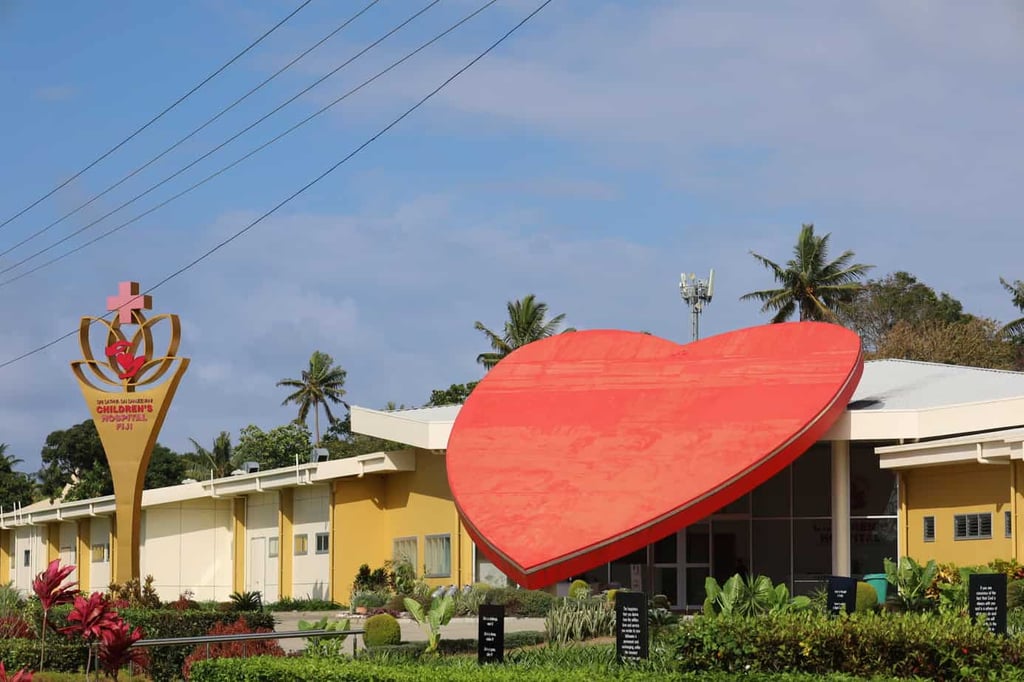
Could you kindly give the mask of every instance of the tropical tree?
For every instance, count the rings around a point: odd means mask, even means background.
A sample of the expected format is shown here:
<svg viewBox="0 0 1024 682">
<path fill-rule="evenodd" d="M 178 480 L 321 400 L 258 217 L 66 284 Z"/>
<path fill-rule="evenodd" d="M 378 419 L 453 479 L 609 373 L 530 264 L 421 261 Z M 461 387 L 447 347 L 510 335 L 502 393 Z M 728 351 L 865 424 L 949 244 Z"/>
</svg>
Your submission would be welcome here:
<svg viewBox="0 0 1024 682">
<path fill-rule="evenodd" d="M 870 359 L 893 358 L 994 369 L 1012 370 L 1016 368 L 1017 348 L 1001 331 L 999 323 L 992 320 L 968 315 L 963 320 L 952 322 L 933 320 L 915 324 L 900 321 L 883 337 L 876 350 L 868 355 Z"/>
<path fill-rule="evenodd" d="M 829 233 L 822 236 L 815 235 L 813 224 L 803 224 L 794 249 L 794 256 L 784 267 L 757 253 L 751 252 L 752 256 L 771 272 L 779 288 L 751 292 L 742 296 L 740 300 L 755 300 L 762 303 L 762 312 L 773 313 L 772 323 L 784 322 L 798 312 L 800 320 L 836 321 L 839 307 L 851 301 L 861 288 L 860 280 L 872 266 L 852 263 L 855 253 L 845 250 L 837 259 L 829 260 Z"/>
<path fill-rule="evenodd" d="M 189 463 L 186 472 L 189 477 L 196 479 L 203 479 L 212 475 L 215 479 L 226 476 L 232 471 L 232 447 L 230 433 L 223 430 L 214 440 L 211 448 L 207 449 L 199 444 L 195 439 L 190 438 L 195 452 L 184 456 Z"/>
<path fill-rule="evenodd" d="M 299 379 L 283 379 L 276 385 L 296 389 L 282 402 L 283 406 L 293 402 L 299 406 L 297 421 L 306 422 L 310 409 L 313 409 L 315 442 L 318 446 L 321 441 L 319 418 L 319 409 L 322 405 L 330 424 L 335 421 L 330 408 L 331 403 L 347 405 L 342 399 L 346 392 L 343 388 L 347 372 L 339 366 L 334 365 L 334 360 L 330 355 L 317 350 L 311 356 L 308 369 L 304 370 Z"/>
<path fill-rule="evenodd" d="M 513 351 L 530 343 L 561 333 L 575 331 L 574 327 L 560 330 L 565 318 L 564 313 L 547 320 L 548 308 L 546 303 L 537 301 L 534 294 L 529 294 L 522 299 L 507 302 L 508 318 L 501 333 L 496 333 L 479 321 L 475 322 L 474 328 L 486 336 L 493 350 L 477 355 L 477 362 L 489 370 Z"/>
<path fill-rule="evenodd" d="M 10 509 L 12 505 L 16 503 L 24 505 L 30 504 L 33 500 L 35 489 L 34 479 L 29 475 L 12 469 L 16 465 L 24 462 L 12 454 L 7 454 L 8 444 L 0 442 L 0 505 Z"/>
<path fill-rule="evenodd" d="M 842 304 L 837 312 L 840 322 L 859 334 L 867 351 L 875 351 L 886 335 L 900 322 L 916 325 L 931 322 L 954 323 L 970 317 L 964 313 L 962 303 L 946 292 L 940 294 L 908 272 L 898 271 L 880 278 L 866 281 L 849 303 Z"/>
<path fill-rule="evenodd" d="M 1016 279 L 1012 284 L 1001 277 L 1000 276 L 1000 282 L 1006 291 L 1011 294 L 1013 304 L 1020 312 L 1024 313 L 1024 282 Z M 1005 325 L 1002 329 L 1003 332 L 1018 342 L 1024 342 L 1024 316 Z"/>
</svg>

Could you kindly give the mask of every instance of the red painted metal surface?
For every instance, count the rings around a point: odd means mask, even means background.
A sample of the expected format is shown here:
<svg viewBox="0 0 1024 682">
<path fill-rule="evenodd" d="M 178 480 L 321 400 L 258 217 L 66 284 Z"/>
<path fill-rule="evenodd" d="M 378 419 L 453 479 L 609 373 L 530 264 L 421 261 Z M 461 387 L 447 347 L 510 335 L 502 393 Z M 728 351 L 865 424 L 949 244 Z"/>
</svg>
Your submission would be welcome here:
<svg viewBox="0 0 1024 682">
<path fill-rule="evenodd" d="M 515 581 L 527 587 L 542 587 L 618 558 L 693 523 L 750 491 L 792 462 L 823 435 L 844 410 L 861 376 L 863 361 L 859 336 L 837 325 L 805 322 L 761 326 L 720 335 L 683 346 L 650 335 L 621 331 L 583 331 L 559 335 L 518 349 L 487 374 L 465 403 L 453 426 L 447 453 L 449 484 L 468 531 L 485 555 Z"/>
</svg>

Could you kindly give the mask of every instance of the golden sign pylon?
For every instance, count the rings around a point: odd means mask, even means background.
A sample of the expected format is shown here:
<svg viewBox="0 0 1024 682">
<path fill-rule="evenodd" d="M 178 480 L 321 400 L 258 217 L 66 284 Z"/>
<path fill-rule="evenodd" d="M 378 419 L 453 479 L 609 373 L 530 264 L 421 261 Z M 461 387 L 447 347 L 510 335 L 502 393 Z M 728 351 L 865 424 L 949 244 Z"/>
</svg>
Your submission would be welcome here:
<svg viewBox="0 0 1024 682">
<path fill-rule="evenodd" d="M 81 319 L 79 336 L 83 359 L 70 363 L 96 425 L 110 468 L 114 487 L 116 512 L 112 532 L 112 581 L 119 582 L 140 578 L 139 552 L 142 490 L 151 454 L 171 401 L 190 359 L 177 357 L 180 335 L 180 323 L 177 315 L 163 314 L 147 319 L 141 311 L 151 309 L 151 297 L 140 294 L 139 283 L 121 282 L 118 295 L 108 298 L 107 309 L 118 313 L 112 320 L 87 316 Z M 169 326 L 169 341 L 166 353 L 158 357 L 154 350 L 153 329 L 165 320 Z M 99 359 L 94 355 L 91 340 L 94 327 L 106 333 L 103 354 Z M 136 325 L 136 329 L 129 339 L 123 328 L 127 325 Z"/>
</svg>

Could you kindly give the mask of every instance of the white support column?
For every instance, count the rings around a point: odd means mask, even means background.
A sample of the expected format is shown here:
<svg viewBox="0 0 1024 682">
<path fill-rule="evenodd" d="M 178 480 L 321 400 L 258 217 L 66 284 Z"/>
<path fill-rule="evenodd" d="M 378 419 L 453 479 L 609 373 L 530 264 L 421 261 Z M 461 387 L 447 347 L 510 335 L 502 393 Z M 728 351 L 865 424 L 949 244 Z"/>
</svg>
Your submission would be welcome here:
<svg viewBox="0 0 1024 682">
<path fill-rule="evenodd" d="M 851 564 L 850 478 L 849 441 L 831 441 L 832 535 L 832 574 L 839 576 L 850 576 Z"/>
</svg>

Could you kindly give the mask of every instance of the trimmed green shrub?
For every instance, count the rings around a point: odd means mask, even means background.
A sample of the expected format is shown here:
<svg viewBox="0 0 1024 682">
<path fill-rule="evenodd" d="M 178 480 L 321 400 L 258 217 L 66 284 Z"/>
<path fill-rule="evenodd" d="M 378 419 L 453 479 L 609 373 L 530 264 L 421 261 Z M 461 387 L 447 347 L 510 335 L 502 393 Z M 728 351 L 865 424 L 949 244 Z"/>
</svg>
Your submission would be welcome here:
<svg viewBox="0 0 1024 682">
<path fill-rule="evenodd" d="M 548 592 L 537 590 L 525 590 L 517 588 L 493 588 L 487 591 L 484 603 L 489 604 L 502 605 L 506 606 L 506 616 L 533 617 L 545 617 L 550 610 L 555 601 L 555 597 Z"/>
<path fill-rule="evenodd" d="M 364 626 L 364 640 L 366 647 L 377 647 L 385 645 L 398 645 L 401 641 L 401 629 L 397 620 L 389 614 L 377 614 L 367 619 Z"/>
<path fill-rule="evenodd" d="M 661 682 L 666 679 L 688 682 L 860 682 L 855 678 L 843 675 L 810 675 L 794 674 L 772 675 L 754 672 L 746 674 L 712 673 L 671 673 L 650 663 L 637 666 L 621 666 L 614 663 L 610 648 L 604 648 L 603 655 L 609 661 L 576 665 L 531 659 L 529 664 L 523 665 L 508 659 L 504 666 L 479 666 L 474 658 L 445 659 L 429 662 L 425 658 L 415 662 L 361 660 L 343 662 L 323 659 L 279 658 L 222 659 L 197 662 L 193 669 L 193 682 L 306 682 L 311 679 L 320 682 L 472 682 L 484 680 L 503 682 L 602 682 L 609 680 L 628 680 L 632 682 Z M 895 682 L 895 677 L 874 678 L 874 682 Z M 598 649 L 594 647 L 575 647 L 566 651 L 577 649 Z"/>
<path fill-rule="evenodd" d="M 591 587 L 585 580 L 577 579 L 572 582 L 569 588 L 568 595 L 570 599 L 585 599 L 590 597 L 591 593 Z"/>
<path fill-rule="evenodd" d="M 309 598 L 302 598 L 296 599 L 288 597 L 284 597 L 278 601 L 270 604 L 265 604 L 264 609 L 272 611 L 301 611 L 305 612 L 328 611 L 339 610 L 344 608 L 344 606 L 336 602 L 328 600 Z"/>
<path fill-rule="evenodd" d="M 61 637 L 51 635 L 46 644 L 46 669 L 50 671 L 73 672 L 84 669 L 88 656 L 87 648 L 78 641 L 72 643 Z M 34 639 L 0 639 L 0 661 L 3 661 L 8 672 L 16 671 L 22 668 L 34 670 L 38 668 L 40 655 L 39 641 Z"/>
<path fill-rule="evenodd" d="M 858 582 L 856 596 L 856 613 L 864 612 L 874 610 L 878 605 L 878 597 L 877 592 L 873 586 L 865 582 Z"/>
<path fill-rule="evenodd" d="M 406 661 L 418 659 L 425 651 L 428 643 L 419 641 L 373 646 L 360 650 L 357 654 L 358 660 L 368 660 L 385 662 Z"/>
<path fill-rule="evenodd" d="M 944 680 L 977 680 L 982 672 L 1001 680 L 1010 679 L 1024 659 L 1024 640 L 993 635 L 984 628 L 961 616 L 925 614 L 858 614 L 838 619 L 805 612 L 749 618 L 722 616 L 715 618 L 700 617 L 681 623 L 674 634 L 673 645 L 681 669 L 688 671 L 725 671 L 799 672 L 814 674 L 837 672 L 861 676 L 886 675 Z"/>
</svg>

